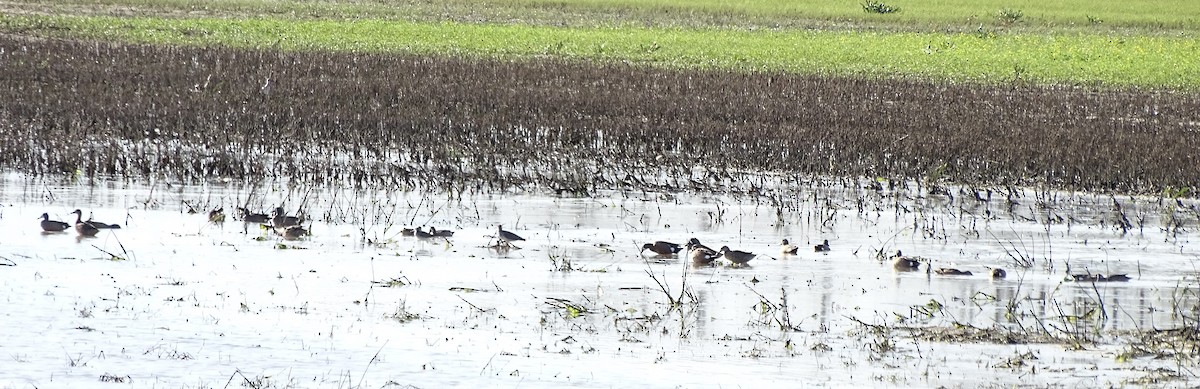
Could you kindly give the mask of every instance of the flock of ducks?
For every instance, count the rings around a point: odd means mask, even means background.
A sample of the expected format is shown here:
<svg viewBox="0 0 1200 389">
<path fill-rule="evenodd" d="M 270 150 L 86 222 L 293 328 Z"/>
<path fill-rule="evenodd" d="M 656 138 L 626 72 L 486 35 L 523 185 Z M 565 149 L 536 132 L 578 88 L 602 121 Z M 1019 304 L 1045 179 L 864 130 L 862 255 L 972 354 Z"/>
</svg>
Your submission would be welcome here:
<svg viewBox="0 0 1200 389">
<path fill-rule="evenodd" d="M 288 216 L 282 207 L 276 207 L 271 215 L 251 212 L 244 208 L 238 207 L 237 210 L 242 220 L 247 224 L 258 223 L 287 239 L 297 239 L 309 235 L 309 230 L 303 227 L 304 217 Z M 61 221 L 51 220 L 48 213 L 42 213 L 40 226 L 44 232 L 62 232 L 73 227 L 80 237 L 95 237 L 101 230 L 110 229 L 121 229 L 120 225 L 101 222 L 92 219 L 82 220 L 82 210 L 77 209 L 71 213 L 77 216 L 74 224 Z M 223 223 L 226 218 L 223 207 L 209 211 L 208 220 L 214 223 Z"/>
<path fill-rule="evenodd" d="M 908 256 L 903 255 L 901 251 L 897 250 L 896 254 L 891 257 L 894 270 L 900 271 L 919 271 L 922 263 L 925 263 L 926 272 L 940 275 L 953 276 L 971 276 L 974 274 L 970 271 L 953 268 L 933 268 L 930 260 L 922 257 Z M 1127 274 L 1112 274 L 1108 275 L 1096 274 L 1068 274 L 1065 280 L 1072 282 L 1124 282 L 1132 279 Z M 1004 279 L 1007 275 L 1005 270 L 1000 268 L 990 268 L 990 276 L 994 279 Z"/>
<path fill-rule="evenodd" d="M 255 223 L 259 224 L 264 228 L 272 230 L 277 234 L 285 239 L 292 240 L 298 239 L 310 235 L 310 231 L 302 226 L 305 221 L 304 216 L 292 216 L 288 215 L 283 207 L 277 207 L 272 211 L 270 215 L 262 213 L 254 213 L 243 207 L 237 207 L 236 210 L 243 223 L 248 224 Z M 219 208 L 209 212 L 209 221 L 215 223 L 221 223 L 225 221 L 225 216 L 223 208 Z"/>
<path fill-rule="evenodd" d="M 455 231 L 449 230 L 440 230 L 430 225 L 427 231 L 422 229 L 422 227 L 412 228 L 405 228 L 401 230 L 401 236 L 415 237 L 419 239 L 429 239 L 440 238 L 447 239 L 454 236 Z M 519 248 L 512 243 L 526 240 L 515 233 L 503 229 L 503 225 L 498 225 L 494 243 L 488 247 L 504 249 Z"/>
<path fill-rule="evenodd" d="M 62 232 L 73 227 L 80 236 L 89 237 L 96 236 L 101 230 L 108 229 L 120 229 L 120 224 L 111 224 L 93 220 L 91 216 L 86 221 L 82 219 L 82 211 L 77 209 L 71 213 L 76 215 L 76 220 L 73 225 L 62 221 L 51 220 L 47 212 L 41 215 L 41 227 L 44 232 Z"/>
<path fill-rule="evenodd" d="M 644 244 L 641 249 L 642 254 L 648 250 L 660 256 L 672 256 L 686 249 L 686 256 L 697 266 L 710 266 L 718 259 L 724 258 L 732 266 L 744 266 L 758 255 L 753 253 L 730 249 L 727 245 L 718 250 L 714 250 L 700 243 L 698 239 L 692 238 L 684 245 L 663 241 Z M 919 271 L 923 263 L 927 273 L 949 276 L 973 276 L 974 272 L 952 268 L 933 268 L 932 263 L 929 259 L 913 256 L 906 256 L 898 249 L 896 254 L 890 258 L 893 268 L 898 271 Z M 1081 282 L 1122 282 L 1132 280 L 1127 274 L 1071 274 L 1066 277 L 1066 281 Z M 785 255 L 794 255 L 798 253 L 799 247 L 784 239 L 781 245 L 781 253 Z M 1007 275 L 1006 270 L 999 268 L 988 268 L 992 279 L 1004 279 Z M 814 252 L 831 252 L 830 242 L 826 239 L 820 244 L 814 246 Z"/>
<path fill-rule="evenodd" d="M 731 266 L 745 266 L 758 255 L 753 253 L 731 249 L 725 245 L 716 251 L 704 245 L 696 238 L 692 238 L 684 245 L 663 241 L 644 244 L 641 249 L 642 254 L 648 250 L 660 256 L 673 256 L 686 249 L 686 256 L 697 266 L 710 266 L 723 257 Z M 302 216 L 288 216 L 283 207 L 276 207 L 271 214 L 253 213 L 239 206 L 236 210 L 244 223 L 258 223 L 273 230 L 286 239 L 297 239 L 310 234 L 302 225 L 305 220 Z M 41 228 L 46 232 L 61 232 L 73 227 L 80 236 L 91 237 L 106 229 L 121 229 L 120 225 L 101 222 L 92 219 L 82 220 L 82 210 L 77 209 L 71 213 L 77 216 L 74 224 L 50 219 L 48 212 L 41 215 Z M 907 256 L 899 250 L 891 258 L 893 268 L 898 271 L 919 271 L 924 262 L 927 273 L 950 276 L 973 276 L 973 272 L 954 268 L 932 268 L 932 261 L 921 257 Z M 1065 281 L 1082 282 L 1122 282 L 1132 280 L 1127 274 L 1069 274 Z M 450 238 L 456 233 L 451 230 L 439 230 L 431 226 L 426 231 L 421 228 L 403 228 L 401 236 L 412 236 L 419 239 Z M 518 248 L 512 243 L 526 240 L 515 233 L 504 230 L 502 225 L 498 225 L 493 248 Z M 785 255 L 797 255 L 799 247 L 784 239 L 781 244 L 781 253 Z M 209 221 L 215 223 L 225 222 L 225 215 L 222 207 L 209 212 Z M 1007 275 L 1005 269 L 989 268 L 991 279 L 1003 279 Z M 825 239 L 822 243 L 814 246 L 814 252 L 831 252 L 829 240 Z"/>
<path fill-rule="evenodd" d="M 660 256 L 672 256 L 686 249 L 686 256 L 697 266 L 708 266 L 714 264 L 719 259 L 724 259 L 732 266 L 744 266 L 759 255 L 754 253 L 732 249 L 727 246 L 723 246 L 718 250 L 714 250 L 704 245 L 696 238 L 692 238 L 684 245 L 663 241 L 643 244 L 641 251 L 643 253 L 648 250 Z M 798 253 L 799 247 L 789 243 L 785 238 L 781 246 L 781 253 L 785 255 L 794 255 Z M 825 239 L 822 244 L 814 246 L 814 252 L 830 252 L 829 241 Z"/>
</svg>

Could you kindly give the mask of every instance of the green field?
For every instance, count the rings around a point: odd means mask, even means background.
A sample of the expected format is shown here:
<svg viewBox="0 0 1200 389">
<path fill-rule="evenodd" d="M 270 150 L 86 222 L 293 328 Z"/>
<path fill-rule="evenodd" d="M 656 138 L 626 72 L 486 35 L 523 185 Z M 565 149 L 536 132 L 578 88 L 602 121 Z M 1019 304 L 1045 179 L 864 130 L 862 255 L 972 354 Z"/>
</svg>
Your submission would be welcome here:
<svg viewBox="0 0 1200 389">
<path fill-rule="evenodd" d="M 723 68 L 732 70 L 929 79 L 937 81 L 1152 88 L 1194 90 L 1200 88 L 1200 48 L 1194 31 L 1200 31 L 1200 1 L 1126 1 L 1120 2 L 1000 0 L 884 1 L 901 11 L 889 14 L 865 13 L 863 2 L 819 0 L 754 0 L 738 2 L 711 0 L 563 0 L 420 1 L 162 0 L 70 0 L 66 1 L 17 1 L 0 4 L 0 31 L 25 35 L 114 40 L 139 43 L 205 45 L 296 50 L 370 51 L 514 59 L 555 57 L 578 60 L 621 61 L 675 68 Z"/>
<path fill-rule="evenodd" d="M 724 68 L 745 71 L 774 71 L 878 77 L 912 77 L 990 83 L 1024 82 L 1094 86 L 1131 86 L 1195 90 L 1200 84 L 1200 46 L 1196 39 L 1155 36 L 1058 35 L 1026 34 L 785 30 L 763 31 L 724 29 L 566 27 L 446 22 L 437 23 L 371 19 L 189 18 L 85 16 L 6 16 L 0 17 L 0 29 L 24 34 L 91 38 L 146 43 L 271 48 L 290 50 L 324 50 L 442 54 L 512 58 L 560 57 L 583 60 L 627 61 L 665 67 Z"/>
<path fill-rule="evenodd" d="M 1200 27 L 1200 2 L 1185 0 L 1142 0 L 1098 2 L 1086 0 L 1043 1 L 1021 0 L 884 0 L 885 4 L 901 9 L 897 13 L 879 14 L 864 12 L 862 1 L 832 0 L 751 0 L 734 2 L 718 0 L 419 0 L 394 1 L 370 0 L 217 0 L 211 1 L 189 0 L 17 0 L 0 4 L 0 10 L 12 13 L 68 14 L 72 13 L 136 15 L 140 14 L 217 15 L 399 19 L 415 21 L 462 21 L 509 24 L 533 24 L 587 26 L 632 24 L 671 27 L 751 26 L 772 28 L 809 27 L 844 30 L 870 29 L 948 31 L 962 31 L 993 27 L 1014 31 L 1116 33 L 1192 36 Z"/>
</svg>

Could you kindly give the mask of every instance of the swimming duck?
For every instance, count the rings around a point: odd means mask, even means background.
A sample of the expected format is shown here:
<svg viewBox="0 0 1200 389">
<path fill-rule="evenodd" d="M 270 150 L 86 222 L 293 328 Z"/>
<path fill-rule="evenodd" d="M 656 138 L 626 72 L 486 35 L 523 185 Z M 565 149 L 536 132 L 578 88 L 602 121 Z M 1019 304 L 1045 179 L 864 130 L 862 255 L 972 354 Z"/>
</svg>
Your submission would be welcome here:
<svg viewBox="0 0 1200 389">
<path fill-rule="evenodd" d="M 702 245 L 692 246 L 689 243 L 689 249 L 688 254 L 694 266 L 705 266 L 710 265 L 718 258 L 719 258 L 723 255 Z"/>
<path fill-rule="evenodd" d="M 701 248 L 713 252 L 718 252 L 700 243 L 700 241 L 696 238 L 690 238 L 686 245 L 689 250 L 696 248 Z"/>
<path fill-rule="evenodd" d="M 427 239 L 435 237 L 436 236 L 428 232 L 424 231 L 419 227 L 417 228 L 416 228 L 413 235 L 419 239 Z"/>
<path fill-rule="evenodd" d="M 1083 282 L 1103 282 L 1107 280 L 1103 275 L 1097 274 L 1072 274 L 1067 276 L 1066 281 Z"/>
<path fill-rule="evenodd" d="M 825 239 L 822 243 L 814 246 L 814 251 L 817 252 L 827 252 L 831 251 L 831 250 L 828 239 Z"/>
<path fill-rule="evenodd" d="M 937 268 L 934 272 L 940 275 L 949 275 L 966 276 L 970 276 L 974 274 L 969 271 L 963 271 L 958 269 L 950 268 Z"/>
<path fill-rule="evenodd" d="M 912 257 L 904 256 L 899 249 L 893 259 L 893 266 L 895 270 L 906 271 L 914 271 L 919 269 L 920 263 L 920 259 L 916 257 Z"/>
<path fill-rule="evenodd" d="M 647 243 L 642 246 L 641 252 L 649 250 L 659 255 L 672 255 L 677 253 L 683 249 L 683 247 L 677 244 L 663 241 L 657 241 L 653 243 Z"/>
<path fill-rule="evenodd" d="M 453 236 L 455 232 L 451 230 L 437 230 L 433 227 L 429 227 L 429 233 L 435 237 L 439 237 L 448 238 Z"/>
<path fill-rule="evenodd" d="M 1132 278 L 1125 274 L 1111 274 L 1105 277 L 1105 281 L 1114 282 L 1123 282 L 1130 281 Z"/>
<path fill-rule="evenodd" d="M 70 228 L 70 224 L 60 221 L 50 220 L 48 213 L 43 213 L 42 217 L 41 225 L 42 231 L 51 232 L 60 232 Z"/>
<path fill-rule="evenodd" d="M 732 250 L 727 246 L 723 246 L 720 251 L 721 254 L 734 265 L 743 265 L 747 263 L 751 260 L 756 257 L 756 254 L 742 251 Z"/>
<path fill-rule="evenodd" d="M 1006 271 L 1002 269 L 998 268 L 994 268 L 992 269 L 991 270 L 991 277 L 994 279 L 1001 279 L 1006 278 Z"/>
<path fill-rule="evenodd" d="M 284 239 L 291 240 L 295 240 L 310 234 L 309 231 L 301 226 L 293 225 L 294 226 L 280 227 L 275 228 L 276 232 L 281 235 Z"/>
<path fill-rule="evenodd" d="M 246 209 L 238 206 L 237 210 L 242 220 L 247 223 L 267 223 L 270 219 L 269 215 L 258 213 L 252 213 Z"/>
<path fill-rule="evenodd" d="M 96 221 L 92 219 L 92 215 L 89 213 L 89 218 L 86 222 L 98 229 L 119 229 L 122 227 L 118 224 L 112 224 Z M 81 211 L 77 209 L 76 212 L 79 212 L 81 216 Z"/>
<path fill-rule="evenodd" d="M 81 217 L 82 213 L 81 211 L 77 209 L 72 213 L 77 215 L 77 219 L 75 223 L 75 228 L 79 235 L 82 236 L 88 237 L 97 235 L 100 230 L 90 223 L 83 221 Z"/>
<path fill-rule="evenodd" d="M 215 223 L 223 223 L 225 220 L 225 215 L 223 211 L 223 207 L 210 211 L 208 217 L 210 222 Z"/>
<path fill-rule="evenodd" d="M 790 244 L 787 239 L 783 239 L 781 245 L 781 253 L 784 255 L 793 255 L 797 254 L 798 250 L 798 246 Z"/>
<path fill-rule="evenodd" d="M 286 215 L 286 212 L 283 207 L 276 207 L 272 214 L 272 225 L 277 228 L 285 228 L 291 226 L 299 226 L 304 220 L 300 217 L 290 216 Z"/>
</svg>

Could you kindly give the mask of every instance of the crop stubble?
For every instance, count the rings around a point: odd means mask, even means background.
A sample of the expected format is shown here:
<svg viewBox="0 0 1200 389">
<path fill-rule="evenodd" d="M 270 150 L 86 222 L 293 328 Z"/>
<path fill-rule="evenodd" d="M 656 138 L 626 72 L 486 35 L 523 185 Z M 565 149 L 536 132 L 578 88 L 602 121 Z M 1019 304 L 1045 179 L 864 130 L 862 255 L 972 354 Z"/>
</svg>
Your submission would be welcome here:
<svg viewBox="0 0 1200 389">
<path fill-rule="evenodd" d="M 489 190 L 533 186 L 578 192 L 611 188 L 714 190 L 740 180 L 740 171 L 906 178 L 937 178 L 982 185 L 1045 185 L 1067 189 L 1154 193 L 1166 188 L 1195 188 L 1199 182 L 1197 94 L 1151 90 L 958 84 L 899 79 L 876 79 L 704 70 L 657 69 L 619 63 L 600 64 L 553 60 L 493 60 L 430 56 L 155 46 L 2 36 L 4 72 L 0 72 L 0 140 L 9 152 L 0 157 L 0 166 L 32 173 L 251 179 L 262 177 L 386 186 Z"/>
</svg>

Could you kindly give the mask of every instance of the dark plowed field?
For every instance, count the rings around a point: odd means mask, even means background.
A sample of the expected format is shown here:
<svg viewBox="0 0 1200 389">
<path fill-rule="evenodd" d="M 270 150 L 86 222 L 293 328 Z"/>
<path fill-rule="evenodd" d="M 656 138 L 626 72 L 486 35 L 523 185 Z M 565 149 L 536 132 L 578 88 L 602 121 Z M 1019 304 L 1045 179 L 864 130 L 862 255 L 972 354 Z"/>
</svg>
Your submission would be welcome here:
<svg viewBox="0 0 1200 389">
<path fill-rule="evenodd" d="M 125 177 L 162 176 L 184 179 L 269 177 L 380 186 L 424 186 L 477 190 L 534 187 L 583 192 L 605 188 L 718 189 L 744 179 L 743 171 L 949 180 L 977 185 L 1050 185 L 1055 188 L 1131 192 L 1200 187 L 1200 98 L 1197 94 L 1061 87 L 950 85 L 908 80 L 861 79 L 718 71 L 653 69 L 625 63 L 599 64 L 319 52 L 282 52 L 216 48 L 162 47 L 1 36 L 0 41 L 0 139 L 4 147 L 0 167 L 39 174 L 117 175 Z"/>
</svg>

